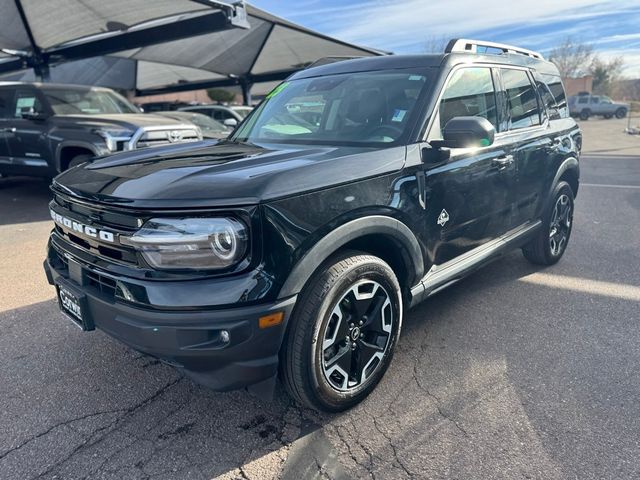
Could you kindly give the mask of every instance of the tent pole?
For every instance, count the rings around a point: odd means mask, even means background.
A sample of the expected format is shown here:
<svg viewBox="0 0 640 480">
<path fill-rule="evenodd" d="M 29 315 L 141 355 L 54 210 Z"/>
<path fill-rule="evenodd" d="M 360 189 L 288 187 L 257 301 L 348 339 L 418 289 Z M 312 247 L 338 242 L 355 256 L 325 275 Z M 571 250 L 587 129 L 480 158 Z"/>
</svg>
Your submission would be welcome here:
<svg viewBox="0 0 640 480">
<path fill-rule="evenodd" d="M 252 84 L 246 78 L 242 78 L 240 81 L 240 85 L 242 89 L 243 100 L 243 104 L 249 106 L 251 106 L 252 102 L 252 98 L 251 91 Z"/>
</svg>

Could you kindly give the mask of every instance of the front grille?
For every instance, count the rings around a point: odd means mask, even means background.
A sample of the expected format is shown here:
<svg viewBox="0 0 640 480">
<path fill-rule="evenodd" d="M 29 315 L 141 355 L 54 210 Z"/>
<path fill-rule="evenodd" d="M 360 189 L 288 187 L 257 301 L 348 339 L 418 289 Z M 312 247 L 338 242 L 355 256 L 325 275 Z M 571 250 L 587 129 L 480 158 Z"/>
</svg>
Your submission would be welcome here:
<svg viewBox="0 0 640 480">
<path fill-rule="evenodd" d="M 104 297 L 110 300 L 115 299 L 116 287 L 116 281 L 106 276 L 85 268 L 83 268 L 84 284 L 95 289 Z M 59 246 L 52 242 L 49 256 L 49 260 L 53 268 L 65 276 L 69 276 L 69 262 Z"/>
<path fill-rule="evenodd" d="M 134 140 L 134 148 L 138 149 L 179 143 L 190 142 L 201 140 L 201 136 L 196 128 L 189 128 L 179 127 L 181 128 L 169 129 L 161 129 L 145 130 L 139 133 L 137 140 Z"/>
<path fill-rule="evenodd" d="M 134 215 L 128 215 L 115 211 L 105 211 L 103 208 L 85 203 L 68 196 L 56 193 L 49 207 L 54 214 L 58 214 L 73 223 L 65 225 L 54 219 L 55 230 L 57 234 L 69 243 L 99 258 L 115 263 L 135 266 L 139 265 L 139 258 L 137 252 L 131 247 L 120 243 L 120 238 L 130 236 L 138 230 L 144 219 Z M 106 241 L 99 234 L 89 235 L 81 226 L 88 226 L 95 229 L 91 232 L 106 232 L 113 236 L 113 241 Z"/>
</svg>

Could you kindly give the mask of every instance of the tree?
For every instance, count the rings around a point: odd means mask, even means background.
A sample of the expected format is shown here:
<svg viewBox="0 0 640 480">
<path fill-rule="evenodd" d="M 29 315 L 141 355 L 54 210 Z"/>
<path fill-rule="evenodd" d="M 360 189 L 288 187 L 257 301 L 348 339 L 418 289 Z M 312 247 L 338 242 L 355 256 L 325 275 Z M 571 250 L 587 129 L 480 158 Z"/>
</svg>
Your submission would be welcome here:
<svg viewBox="0 0 640 480">
<path fill-rule="evenodd" d="M 593 55 L 593 48 L 589 45 L 573 39 L 568 36 L 562 43 L 550 51 L 549 56 L 549 60 L 553 62 L 558 68 L 560 73 L 563 78 L 570 78 L 582 73 L 588 69 Z"/>
<path fill-rule="evenodd" d="M 588 72 L 593 76 L 593 92 L 599 94 L 612 95 L 612 91 L 615 84 L 619 80 L 624 64 L 623 58 L 621 57 L 614 58 L 609 61 L 602 61 L 599 57 L 595 56 L 592 61 Z"/>
<path fill-rule="evenodd" d="M 232 102 L 236 96 L 234 92 L 228 90 L 220 89 L 207 89 L 207 94 L 210 99 L 215 102 L 220 103 L 225 103 Z"/>
<path fill-rule="evenodd" d="M 424 53 L 429 54 L 442 54 L 449 42 L 450 37 L 446 35 L 437 36 L 433 35 L 426 38 L 424 45 Z"/>
</svg>

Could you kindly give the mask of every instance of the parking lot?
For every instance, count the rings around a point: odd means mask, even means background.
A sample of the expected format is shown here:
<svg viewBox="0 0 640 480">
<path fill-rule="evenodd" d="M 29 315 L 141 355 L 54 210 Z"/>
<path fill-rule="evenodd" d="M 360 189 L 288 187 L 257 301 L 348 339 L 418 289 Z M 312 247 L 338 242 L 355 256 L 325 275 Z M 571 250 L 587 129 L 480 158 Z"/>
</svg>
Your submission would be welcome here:
<svg viewBox="0 0 640 480">
<path fill-rule="evenodd" d="M 379 387 L 363 404 L 342 415 L 321 415 L 298 408 L 280 388 L 272 401 L 264 402 L 243 391 L 221 394 L 208 391 L 179 376 L 173 369 L 124 347 L 100 332 L 82 333 L 60 314 L 41 267 L 50 223 L 47 219 L 48 186 L 44 181 L 25 178 L 0 179 L 0 357 L 4 363 L 0 373 L 0 479 L 113 479 L 298 478 L 474 478 L 607 479 L 640 478 L 640 137 L 622 134 L 627 120 L 591 120 L 584 123 L 585 153 L 581 162 L 582 176 L 571 243 L 561 263 L 548 269 L 534 268 L 516 251 L 408 312 L 395 359 Z"/>
</svg>

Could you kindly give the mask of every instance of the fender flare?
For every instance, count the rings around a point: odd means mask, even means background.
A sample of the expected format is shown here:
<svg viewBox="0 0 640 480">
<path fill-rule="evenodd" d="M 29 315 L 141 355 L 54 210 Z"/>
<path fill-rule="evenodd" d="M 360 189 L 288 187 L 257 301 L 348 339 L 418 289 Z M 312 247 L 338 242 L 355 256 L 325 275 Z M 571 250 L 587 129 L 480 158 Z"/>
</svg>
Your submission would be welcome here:
<svg viewBox="0 0 640 480">
<path fill-rule="evenodd" d="M 414 281 L 419 281 L 424 273 L 424 262 L 421 248 L 415 235 L 405 224 L 394 218 L 381 215 L 374 215 L 356 219 L 343 224 L 331 231 L 321 239 L 299 260 L 290 273 L 279 293 L 279 298 L 286 298 L 298 294 L 311 276 L 322 262 L 339 249 L 351 241 L 364 236 L 374 234 L 390 237 L 400 245 L 407 253 L 411 260 L 407 266 L 410 270 L 413 266 Z"/>
<path fill-rule="evenodd" d="M 580 171 L 579 162 L 576 157 L 569 157 L 562 162 L 558 168 L 555 175 L 551 185 L 550 186 L 549 192 L 553 191 L 553 190 L 560 180 L 560 179 L 567 171 L 571 170 L 575 171 L 576 176 L 579 184 L 579 175 Z M 577 188 L 576 193 L 577 195 Z"/>
<path fill-rule="evenodd" d="M 94 156 L 98 156 L 98 154 L 95 145 L 89 142 L 72 140 L 70 141 L 64 141 L 58 144 L 56 148 L 55 161 L 55 166 L 57 171 L 61 171 L 61 158 L 62 150 L 69 147 L 82 148 L 87 150 L 91 152 Z"/>
</svg>

